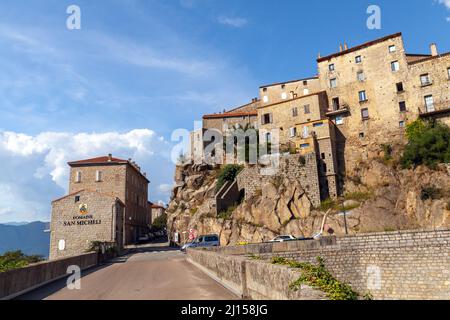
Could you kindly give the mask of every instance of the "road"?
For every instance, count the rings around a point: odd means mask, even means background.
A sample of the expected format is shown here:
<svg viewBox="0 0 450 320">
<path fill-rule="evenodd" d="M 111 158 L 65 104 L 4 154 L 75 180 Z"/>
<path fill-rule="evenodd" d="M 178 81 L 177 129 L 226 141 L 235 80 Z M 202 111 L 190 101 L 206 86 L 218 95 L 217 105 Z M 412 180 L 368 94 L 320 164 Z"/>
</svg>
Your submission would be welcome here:
<svg viewBox="0 0 450 320">
<path fill-rule="evenodd" d="M 66 286 L 66 278 L 19 297 L 20 300 L 144 300 L 229 300 L 239 299 L 235 295 L 207 276 L 186 261 L 186 256 L 178 250 L 171 249 L 165 244 L 156 244 L 134 249 L 127 255 L 116 259 L 105 265 L 89 270 L 82 274 L 80 290 L 69 290 Z"/>
</svg>

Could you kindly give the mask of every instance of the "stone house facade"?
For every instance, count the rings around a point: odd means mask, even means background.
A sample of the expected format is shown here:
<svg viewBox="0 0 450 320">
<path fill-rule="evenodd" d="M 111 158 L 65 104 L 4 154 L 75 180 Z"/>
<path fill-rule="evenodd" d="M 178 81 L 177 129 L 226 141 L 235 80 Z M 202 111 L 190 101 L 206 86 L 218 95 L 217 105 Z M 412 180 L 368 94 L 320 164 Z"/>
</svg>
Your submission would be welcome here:
<svg viewBox="0 0 450 320">
<path fill-rule="evenodd" d="M 124 230 L 124 240 L 125 244 L 135 243 L 139 237 L 147 232 L 150 224 L 150 209 L 148 206 L 148 188 L 149 180 L 136 163 L 132 162 L 131 159 L 125 160 L 111 157 L 112 155 L 84 160 L 69 162 L 70 170 L 69 194 L 82 190 L 92 190 L 101 193 L 113 196 L 121 200 L 125 205 Z"/>
<path fill-rule="evenodd" d="M 350 48 L 346 45 L 337 52 L 317 59 L 318 75 L 313 77 L 261 86 L 259 90 L 259 98 L 256 106 L 257 118 L 256 124 L 260 135 L 260 141 L 279 143 L 281 152 L 296 152 L 303 154 L 316 153 L 319 174 L 321 198 L 340 196 L 344 188 L 343 181 L 353 155 L 357 154 L 371 142 L 380 144 L 405 143 L 405 125 L 419 118 L 436 118 L 450 125 L 450 52 L 439 54 L 436 44 L 430 45 L 430 54 L 411 54 L 406 51 L 401 33 L 397 33 Z M 216 126 L 209 122 L 204 123 L 204 128 Z"/>
<path fill-rule="evenodd" d="M 125 204 L 116 197 L 98 192 L 86 190 L 80 190 L 52 202 L 52 209 L 50 245 L 50 254 L 49 259 L 52 260 L 69 257 L 86 253 L 92 246 L 95 241 L 106 243 L 113 245 L 120 250 L 123 248 L 123 221 Z"/>
</svg>

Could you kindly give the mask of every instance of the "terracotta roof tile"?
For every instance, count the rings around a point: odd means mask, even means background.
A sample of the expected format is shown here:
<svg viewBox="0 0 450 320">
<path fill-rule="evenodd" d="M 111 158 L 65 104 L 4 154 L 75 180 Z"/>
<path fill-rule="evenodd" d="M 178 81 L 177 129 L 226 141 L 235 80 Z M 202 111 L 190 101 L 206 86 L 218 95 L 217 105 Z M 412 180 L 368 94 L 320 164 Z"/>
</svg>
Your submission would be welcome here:
<svg viewBox="0 0 450 320">
<path fill-rule="evenodd" d="M 121 159 L 112 157 L 111 156 L 111 160 L 108 156 L 101 156 L 103 157 L 98 157 L 94 158 L 81 160 L 69 162 L 68 164 L 71 165 L 92 164 L 111 163 L 126 163 L 129 161 Z"/>
</svg>

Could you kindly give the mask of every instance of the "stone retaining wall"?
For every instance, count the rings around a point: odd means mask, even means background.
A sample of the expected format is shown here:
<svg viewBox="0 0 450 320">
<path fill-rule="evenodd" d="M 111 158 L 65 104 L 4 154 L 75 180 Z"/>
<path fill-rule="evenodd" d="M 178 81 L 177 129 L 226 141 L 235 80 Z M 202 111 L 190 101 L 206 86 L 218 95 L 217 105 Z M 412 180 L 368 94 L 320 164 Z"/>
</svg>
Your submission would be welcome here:
<svg viewBox="0 0 450 320">
<path fill-rule="evenodd" d="M 306 286 L 297 291 L 293 291 L 289 289 L 289 284 L 298 279 L 299 275 L 296 271 L 283 266 L 274 265 L 265 261 L 255 261 L 243 256 L 229 256 L 202 249 L 188 249 L 188 261 L 230 290 L 240 297 L 258 300 L 313 300 L 326 299 L 323 293 Z"/>
<path fill-rule="evenodd" d="M 63 277 L 67 276 L 67 268 L 72 265 L 79 266 L 83 270 L 98 265 L 98 253 L 88 253 L 73 257 L 34 264 L 27 267 L 22 268 L 0 273 L 0 300 L 11 299 Z"/>
<path fill-rule="evenodd" d="M 245 261 L 246 273 L 245 287 L 250 297 L 257 299 L 294 299 L 298 298 L 285 291 L 293 276 L 287 274 L 287 270 L 276 272 L 273 266 L 267 262 L 273 257 L 284 257 L 298 261 L 315 263 L 318 256 L 324 259 L 326 268 L 340 281 L 350 284 L 354 290 L 362 295 L 369 293 L 376 299 L 428 299 L 432 300 L 443 299 L 450 299 L 450 230 L 440 230 L 436 231 L 405 231 L 364 234 L 339 238 L 324 238 L 319 241 L 299 241 L 280 243 L 258 244 L 236 247 L 224 247 L 211 249 L 207 251 L 190 251 L 188 256 L 194 260 L 200 255 L 207 255 L 208 269 L 214 271 L 227 268 L 222 264 L 227 264 L 228 259 L 243 259 L 245 255 L 254 254 L 266 260 L 266 267 L 262 267 L 261 261 Z M 234 283 L 237 287 L 242 278 L 236 278 Z M 229 277 L 235 271 L 227 270 L 225 274 Z M 269 294 L 271 290 L 275 291 Z"/>
</svg>

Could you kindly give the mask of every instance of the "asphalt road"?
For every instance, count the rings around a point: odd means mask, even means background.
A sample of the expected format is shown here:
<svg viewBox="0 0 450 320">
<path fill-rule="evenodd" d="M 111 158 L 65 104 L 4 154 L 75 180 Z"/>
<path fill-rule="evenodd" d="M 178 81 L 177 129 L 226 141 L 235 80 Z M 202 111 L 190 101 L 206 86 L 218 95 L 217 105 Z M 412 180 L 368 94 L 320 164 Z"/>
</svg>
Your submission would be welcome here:
<svg viewBox="0 0 450 320">
<path fill-rule="evenodd" d="M 146 300 L 228 300 L 239 299 L 235 295 L 210 278 L 186 261 L 185 255 L 179 251 L 170 248 L 165 244 L 157 244 L 144 247 L 140 247 L 132 250 L 128 255 L 116 259 L 105 265 L 89 270 L 82 274 L 80 290 L 69 290 L 66 286 L 66 278 L 17 298 L 21 300 Z"/>
</svg>

